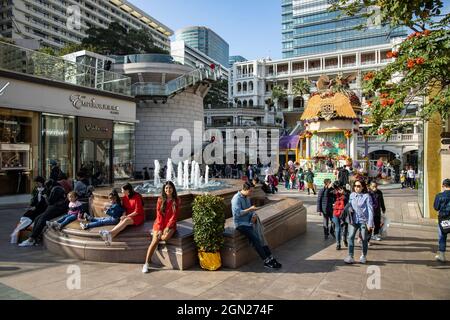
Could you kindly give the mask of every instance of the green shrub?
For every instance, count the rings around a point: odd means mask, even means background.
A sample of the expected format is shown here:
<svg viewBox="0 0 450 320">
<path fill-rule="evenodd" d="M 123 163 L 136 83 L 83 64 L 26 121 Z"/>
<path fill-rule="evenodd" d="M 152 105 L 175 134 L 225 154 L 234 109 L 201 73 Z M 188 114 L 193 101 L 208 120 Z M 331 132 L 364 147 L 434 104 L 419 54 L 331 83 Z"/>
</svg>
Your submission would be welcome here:
<svg viewBox="0 0 450 320">
<path fill-rule="evenodd" d="M 224 241 L 223 235 L 225 226 L 224 199 L 213 195 L 205 194 L 196 197 L 193 203 L 193 211 L 192 216 L 194 224 L 194 241 L 196 244 L 198 250 L 209 252 L 218 252 L 223 245 Z"/>
</svg>

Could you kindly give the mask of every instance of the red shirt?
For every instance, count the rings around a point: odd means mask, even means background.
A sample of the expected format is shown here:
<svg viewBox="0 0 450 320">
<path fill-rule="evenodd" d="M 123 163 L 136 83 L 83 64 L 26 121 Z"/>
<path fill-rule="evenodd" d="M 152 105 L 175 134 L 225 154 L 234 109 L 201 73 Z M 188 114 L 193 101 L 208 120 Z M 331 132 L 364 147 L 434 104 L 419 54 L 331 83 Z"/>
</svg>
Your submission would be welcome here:
<svg viewBox="0 0 450 320">
<path fill-rule="evenodd" d="M 126 194 L 123 198 L 122 201 L 122 205 L 125 210 L 126 214 L 126 215 L 130 215 L 132 213 L 136 211 L 137 215 L 131 218 L 139 220 L 144 220 L 144 214 L 143 203 L 141 195 L 137 193 L 135 193 L 130 199 Z"/>
<path fill-rule="evenodd" d="M 165 211 L 165 213 L 162 213 L 161 209 L 163 201 L 160 197 L 158 200 L 156 210 L 156 219 L 153 226 L 153 231 L 162 231 L 166 228 L 175 229 L 176 231 L 176 224 L 180 211 L 180 205 L 181 201 L 178 199 L 175 212 L 174 213 L 173 206 L 173 200 L 167 200 Z"/>
<path fill-rule="evenodd" d="M 344 194 L 336 193 L 335 198 L 336 196 L 335 201 L 333 209 L 333 215 L 338 218 L 341 216 L 344 210 L 345 206 L 345 196 Z"/>
</svg>

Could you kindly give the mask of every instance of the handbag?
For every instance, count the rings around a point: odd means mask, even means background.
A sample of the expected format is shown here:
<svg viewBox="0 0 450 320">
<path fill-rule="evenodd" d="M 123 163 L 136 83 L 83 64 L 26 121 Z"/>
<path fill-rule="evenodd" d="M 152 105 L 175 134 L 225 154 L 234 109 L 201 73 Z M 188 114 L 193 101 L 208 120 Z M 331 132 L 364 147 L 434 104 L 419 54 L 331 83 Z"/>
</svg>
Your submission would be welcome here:
<svg viewBox="0 0 450 320">
<path fill-rule="evenodd" d="M 447 216 L 439 216 L 438 219 L 439 226 L 443 234 L 447 234 L 450 233 L 450 215 L 445 215 Z"/>
<path fill-rule="evenodd" d="M 353 213 L 354 215 L 354 210 L 352 206 L 350 200 L 346 205 L 341 216 L 342 221 L 343 221 L 349 224 L 354 224 Z"/>
</svg>

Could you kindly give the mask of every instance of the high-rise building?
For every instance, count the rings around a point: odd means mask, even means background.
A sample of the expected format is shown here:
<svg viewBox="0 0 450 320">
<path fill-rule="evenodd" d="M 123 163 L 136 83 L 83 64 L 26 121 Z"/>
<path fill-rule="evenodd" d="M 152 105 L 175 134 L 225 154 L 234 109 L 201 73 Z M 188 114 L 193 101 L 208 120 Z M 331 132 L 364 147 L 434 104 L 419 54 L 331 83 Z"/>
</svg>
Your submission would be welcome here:
<svg viewBox="0 0 450 320">
<path fill-rule="evenodd" d="M 229 68 L 232 68 L 233 64 L 237 62 L 243 62 L 248 60 L 242 56 L 238 55 L 233 55 L 235 56 L 230 56 L 229 59 Z"/>
<path fill-rule="evenodd" d="M 353 17 L 340 17 L 341 13 L 337 11 L 329 12 L 330 0 L 282 0 L 282 54 L 283 58 L 287 58 L 345 50 L 390 43 L 392 38 L 402 37 L 406 35 L 406 30 L 400 28 L 393 30 L 388 26 L 384 26 L 378 23 L 376 18 L 368 20 L 360 14 Z M 362 24 L 368 25 L 368 29 L 364 30 L 355 30 L 354 27 Z"/>
<path fill-rule="evenodd" d="M 0 36 L 16 39 L 35 39 L 40 41 L 42 46 L 61 48 L 68 44 L 79 43 L 86 35 L 86 30 L 92 27 L 100 27 L 107 28 L 111 22 L 116 21 L 131 29 L 143 29 L 149 31 L 153 37 L 155 46 L 170 51 L 170 42 L 169 37 L 173 34 L 172 30 L 151 16 L 124 0 L 13 0 L 0 0 Z"/>
<path fill-rule="evenodd" d="M 187 45 L 204 53 L 211 58 L 217 61 L 224 66 L 228 66 L 229 62 L 229 44 L 224 40 L 217 34 L 212 30 L 206 27 L 200 26 L 195 26 L 191 27 L 188 27 L 175 31 L 176 41 L 180 40 L 184 40 Z"/>
</svg>

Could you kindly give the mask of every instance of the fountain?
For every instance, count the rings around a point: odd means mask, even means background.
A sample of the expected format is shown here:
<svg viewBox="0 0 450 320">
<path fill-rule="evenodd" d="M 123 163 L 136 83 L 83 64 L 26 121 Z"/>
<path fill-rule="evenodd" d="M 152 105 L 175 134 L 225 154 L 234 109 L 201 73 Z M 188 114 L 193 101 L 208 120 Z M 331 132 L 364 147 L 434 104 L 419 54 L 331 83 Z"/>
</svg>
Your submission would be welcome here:
<svg viewBox="0 0 450 320">
<path fill-rule="evenodd" d="M 161 184 L 159 174 L 160 169 L 160 165 L 158 160 L 154 160 L 155 167 L 154 172 L 154 185 L 155 187 L 160 185 Z"/>
<path fill-rule="evenodd" d="M 189 190 L 189 160 L 185 160 L 184 163 L 184 169 L 183 184 L 183 188 L 187 190 L 188 188 Z"/>
<path fill-rule="evenodd" d="M 194 159 L 191 164 L 191 171 L 190 184 L 193 185 L 194 185 L 194 179 L 195 175 L 194 173 L 195 169 L 195 165 L 196 161 Z"/>
<path fill-rule="evenodd" d="M 178 168 L 177 181 L 177 185 L 180 187 L 184 186 L 183 185 L 183 170 L 182 165 L 184 164 L 180 161 L 178 164 Z"/>
<path fill-rule="evenodd" d="M 210 166 L 206 165 L 205 174 L 205 184 L 207 185 L 209 182 L 209 167 Z"/>
<path fill-rule="evenodd" d="M 166 177 L 166 181 L 172 181 L 172 177 L 173 169 L 172 160 L 169 158 L 167 161 L 167 168 Z"/>
</svg>

